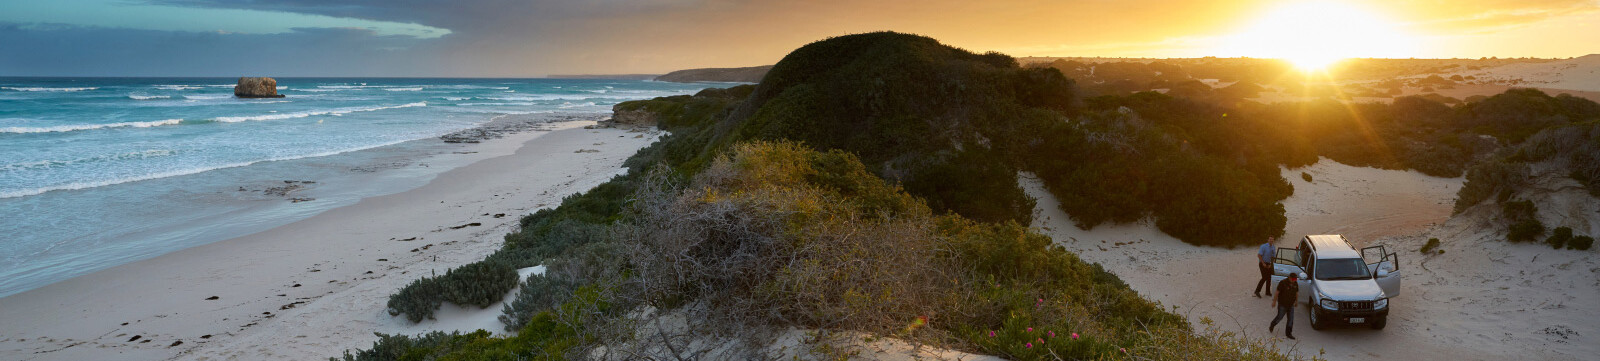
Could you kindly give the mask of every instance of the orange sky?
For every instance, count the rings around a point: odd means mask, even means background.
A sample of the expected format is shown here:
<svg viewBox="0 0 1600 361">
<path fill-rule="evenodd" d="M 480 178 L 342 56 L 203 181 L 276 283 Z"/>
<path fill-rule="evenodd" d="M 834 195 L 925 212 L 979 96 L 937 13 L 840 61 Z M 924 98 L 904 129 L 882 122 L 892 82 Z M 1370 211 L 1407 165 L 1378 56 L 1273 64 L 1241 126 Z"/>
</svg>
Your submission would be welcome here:
<svg viewBox="0 0 1600 361">
<path fill-rule="evenodd" d="M 699 64 L 721 66 L 770 64 L 794 47 L 832 35 L 880 30 L 920 33 L 969 50 L 996 50 L 1015 56 L 1062 56 L 1163 57 L 1236 56 L 1254 54 L 1218 54 L 1218 43 L 1244 26 L 1258 21 L 1271 9 L 1294 1 L 1233 0 L 1229 1 L 1142 0 L 1047 1 L 979 1 L 961 0 L 881 1 L 865 4 L 861 1 L 821 0 L 803 1 L 711 2 L 721 5 L 687 8 L 676 12 L 648 13 L 579 26 L 584 31 L 626 30 L 611 32 L 615 38 L 599 40 L 625 45 L 633 52 L 599 52 L 612 56 L 634 56 L 624 68 L 648 69 L 647 63 Z M 1560 0 L 1405 0 L 1401 1 L 1344 1 L 1392 23 L 1392 27 L 1414 38 L 1416 43 L 1404 57 L 1571 57 L 1600 52 L 1600 1 Z"/>
<path fill-rule="evenodd" d="M 222 76 L 246 71 L 301 76 L 538 76 L 550 74 L 661 73 L 685 68 L 771 65 L 799 46 L 831 36 L 885 30 L 922 34 L 974 51 L 998 51 L 1015 56 L 1188 57 L 1213 56 L 1286 57 L 1296 51 L 1321 51 L 1317 56 L 1396 57 L 1575 57 L 1600 51 L 1600 0 L 950 0 L 463 0 L 439 1 L 295 0 L 54 0 L 46 2 L 0 2 L 0 43 L 14 51 L 0 52 L 0 75 Z M 1308 1 L 1355 9 L 1359 18 L 1376 20 L 1357 25 L 1341 18 L 1271 20 L 1269 15 Z M 1384 52 L 1362 51 L 1363 43 L 1349 41 L 1344 32 L 1383 41 Z M 1316 25 L 1305 31 L 1279 31 L 1275 27 Z M 1293 41 L 1309 31 L 1317 41 Z"/>
</svg>

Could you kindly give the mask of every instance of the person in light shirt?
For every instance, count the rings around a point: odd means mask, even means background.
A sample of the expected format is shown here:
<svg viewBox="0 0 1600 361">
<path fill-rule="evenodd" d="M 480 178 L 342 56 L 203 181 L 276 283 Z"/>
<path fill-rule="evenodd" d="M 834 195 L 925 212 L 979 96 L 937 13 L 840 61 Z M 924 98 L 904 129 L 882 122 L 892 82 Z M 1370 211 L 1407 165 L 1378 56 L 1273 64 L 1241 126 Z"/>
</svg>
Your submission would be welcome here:
<svg viewBox="0 0 1600 361">
<path fill-rule="evenodd" d="M 1254 292 L 1256 298 L 1262 297 L 1260 293 L 1264 285 L 1267 286 L 1267 296 L 1272 296 L 1271 282 L 1273 253 L 1274 255 L 1275 251 L 1273 244 L 1276 240 L 1276 237 L 1269 237 L 1269 239 L 1259 247 L 1257 257 L 1260 278 Z"/>
</svg>

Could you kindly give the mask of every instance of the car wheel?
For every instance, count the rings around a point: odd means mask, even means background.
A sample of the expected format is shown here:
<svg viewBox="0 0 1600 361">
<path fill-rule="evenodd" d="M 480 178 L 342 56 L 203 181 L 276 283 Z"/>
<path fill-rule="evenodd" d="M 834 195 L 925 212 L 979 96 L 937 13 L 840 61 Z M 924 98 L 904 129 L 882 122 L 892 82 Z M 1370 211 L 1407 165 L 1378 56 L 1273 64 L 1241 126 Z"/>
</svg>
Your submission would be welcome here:
<svg viewBox="0 0 1600 361">
<path fill-rule="evenodd" d="M 1370 325 L 1372 329 L 1377 330 L 1382 330 L 1386 325 L 1386 317 L 1379 317 L 1374 320 Z"/>
<path fill-rule="evenodd" d="M 1325 328 L 1325 325 L 1317 315 L 1318 313 L 1314 307 L 1309 309 L 1311 329 L 1316 330 L 1321 330 Z"/>
</svg>

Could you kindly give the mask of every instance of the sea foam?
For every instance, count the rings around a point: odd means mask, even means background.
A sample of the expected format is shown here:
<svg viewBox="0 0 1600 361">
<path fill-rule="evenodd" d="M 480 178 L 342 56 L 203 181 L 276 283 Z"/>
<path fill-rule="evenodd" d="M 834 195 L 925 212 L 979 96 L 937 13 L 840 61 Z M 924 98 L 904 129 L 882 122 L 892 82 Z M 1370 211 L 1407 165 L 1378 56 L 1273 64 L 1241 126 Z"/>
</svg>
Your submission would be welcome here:
<svg viewBox="0 0 1600 361">
<path fill-rule="evenodd" d="M 28 92 L 72 92 L 93 90 L 100 89 L 97 87 L 66 87 L 62 88 L 40 87 L 0 87 L 0 89 L 5 89 Z"/>
<path fill-rule="evenodd" d="M 237 122 L 300 118 L 323 115 L 333 115 L 337 116 L 350 113 L 414 107 L 427 106 L 426 102 L 411 103 L 391 106 L 369 107 L 362 108 L 358 107 L 332 109 L 324 110 L 304 111 L 300 112 L 251 116 L 225 117 L 218 117 L 213 119 L 214 121 L 230 123 Z"/>
<path fill-rule="evenodd" d="M 398 144 L 405 141 L 395 141 L 384 143 L 305 155 L 277 157 L 252 161 L 232 163 L 213 166 L 206 166 L 120 178 L 78 182 L 30 189 L 14 190 L 0 190 L 0 199 L 30 196 L 58 190 L 74 190 L 99 187 L 132 182 L 196 174 L 214 170 L 247 166 L 259 163 L 321 157 L 363 150 Z"/>
<path fill-rule="evenodd" d="M 0 173 L 14 171 L 57 167 L 85 163 L 128 160 L 153 158 L 174 155 L 176 151 L 165 149 L 152 149 L 147 150 L 116 154 L 94 156 L 82 158 L 62 160 L 46 160 L 22 163 L 0 165 Z"/>
<path fill-rule="evenodd" d="M 109 128 L 132 127 L 136 127 L 141 128 L 168 125 L 174 125 L 182 123 L 183 119 L 169 119 L 165 120 L 142 122 L 128 122 L 97 124 L 85 124 L 63 125 L 47 127 L 6 127 L 0 128 L 0 133 L 39 133 L 66 132 Z"/>
</svg>

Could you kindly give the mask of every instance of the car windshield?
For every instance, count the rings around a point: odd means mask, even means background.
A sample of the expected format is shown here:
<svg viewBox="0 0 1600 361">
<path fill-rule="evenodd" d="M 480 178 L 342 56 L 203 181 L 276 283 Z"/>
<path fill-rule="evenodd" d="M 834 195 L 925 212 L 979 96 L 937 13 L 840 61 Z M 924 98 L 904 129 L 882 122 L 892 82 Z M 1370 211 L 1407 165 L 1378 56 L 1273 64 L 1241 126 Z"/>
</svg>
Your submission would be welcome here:
<svg viewBox="0 0 1600 361">
<path fill-rule="evenodd" d="M 1315 278 L 1319 280 L 1342 280 L 1369 279 L 1371 276 L 1363 260 L 1356 258 L 1348 258 L 1346 259 L 1322 259 L 1316 261 L 1315 270 Z"/>
</svg>

